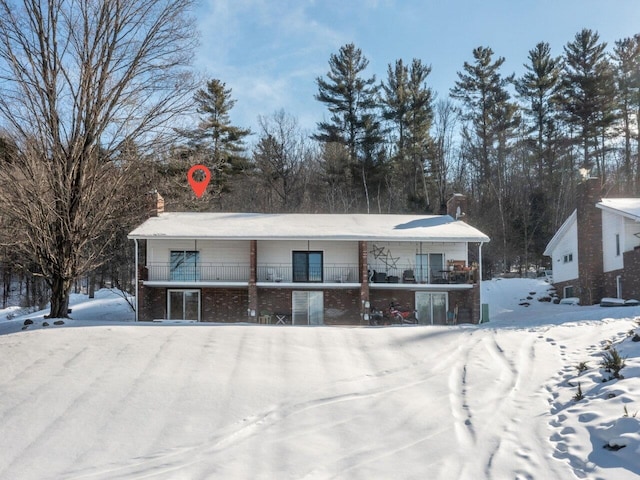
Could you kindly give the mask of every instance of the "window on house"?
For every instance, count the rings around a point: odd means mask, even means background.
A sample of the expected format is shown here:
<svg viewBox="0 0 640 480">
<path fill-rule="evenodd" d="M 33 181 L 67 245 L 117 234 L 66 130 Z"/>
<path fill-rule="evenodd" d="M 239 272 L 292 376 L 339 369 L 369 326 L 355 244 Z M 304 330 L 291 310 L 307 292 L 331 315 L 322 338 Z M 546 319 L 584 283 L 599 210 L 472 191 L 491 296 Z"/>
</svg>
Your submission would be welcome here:
<svg viewBox="0 0 640 480">
<path fill-rule="evenodd" d="M 570 254 L 565 254 L 563 257 L 563 262 L 565 263 L 569 263 L 573 261 L 573 257 L 572 253 L 568 253 Z"/>
<path fill-rule="evenodd" d="M 444 260 L 444 255 L 439 253 L 433 253 L 431 254 L 416 254 L 416 269 L 414 274 L 420 283 L 427 282 L 434 283 L 443 280 Z"/>
<path fill-rule="evenodd" d="M 170 280 L 175 281 L 194 281 L 199 280 L 199 251 L 170 251 Z"/>
<path fill-rule="evenodd" d="M 575 296 L 574 293 L 574 287 L 572 286 L 565 286 L 563 289 L 563 298 L 572 298 Z"/>
<path fill-rule="evenodd" d="M 200 290 L 167 290 L 167 317 L 171 320 L 191 320 L 200 321 Z"/>
<path fill-rule="evenodd" d="M 615 235 L 616 252 L 616 256 L 620 256 L 621 251 L 620 244 L 620 235 L 618 234 Z"/>
<path fill-rule="evenodd" d="M 293 251 L 293 282 L 323 282 L 323 253 L 316 251 Z"/>
</svg>

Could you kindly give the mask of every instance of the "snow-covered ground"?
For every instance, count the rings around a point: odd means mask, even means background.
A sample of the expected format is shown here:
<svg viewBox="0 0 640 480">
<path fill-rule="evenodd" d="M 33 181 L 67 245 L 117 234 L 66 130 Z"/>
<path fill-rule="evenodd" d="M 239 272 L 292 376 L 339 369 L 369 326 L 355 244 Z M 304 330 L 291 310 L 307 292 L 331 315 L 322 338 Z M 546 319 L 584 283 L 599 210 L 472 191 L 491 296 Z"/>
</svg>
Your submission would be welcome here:
<svg viewBox="0 0 640 480">
<path fill-rule="evenodd" d="M 640 417 L 633 416 L 640 408 L 640 343 L 631 341 L 640 307 L 584 307 L 538 302 L 548 287 L 543 281 L 510 279 L 485 282 L 484 301 L 490 303 L 492 322 L 480 326 L 347 328 L 238 325 L 193 325 L 133 324 L 131 311 L 119 296 L 102 290 L 94 300 L 74 296 L 72 319 L 59 326 L 42 318 L 44 312 L 6 320 L 6 312 L 0 312 L 0 479 L 283 479 L 290 478 L 405 479 L 560 479 L 583 478 L 623 479 L 640 477 Z M 608 345 L 627 356 L 621 379 L 601 381 L 612 376 L 598 366 Z M 575 400 L 579 385 L 585 398 Z M 583 361 L 588 368 L 580 373 L 577 367 Z M 26 318 L 34 322 L 22 330 Z"/>
</svg>

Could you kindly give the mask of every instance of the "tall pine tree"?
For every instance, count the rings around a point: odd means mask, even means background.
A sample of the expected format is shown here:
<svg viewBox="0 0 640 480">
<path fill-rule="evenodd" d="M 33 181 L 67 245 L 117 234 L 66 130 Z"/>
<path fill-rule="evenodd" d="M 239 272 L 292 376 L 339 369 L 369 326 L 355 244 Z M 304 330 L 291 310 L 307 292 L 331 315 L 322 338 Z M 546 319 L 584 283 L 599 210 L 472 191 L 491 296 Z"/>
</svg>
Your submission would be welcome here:
<svg viewBox="0 0 640 480">
<path fill-rule="evenodd" d="M 582 158 L 581 167 L 590 170 L 595 166 L 598 170 L 597 174 L 603 178 L 605 172 L 601 154 L 605 154 L 600 146 L 602 137 L 615 118 L 612 114 L 613 108 L 613 81 L 612 70 L 605 53 L 606 43 L 600 42 L 598 33 L 588 29 L 583 29 L 564 47 L 565 57 L 565 66 L 563 86 L 563 105 L 568 117 L 568 123 L 578 129 L 579 133 L 578 141 L 582 151 Z"/>
<path fill-rule="evenodd" d="M 625 191 L 630 194 L 640 193 L 640 165 L 632 163 L 633 151 L 632 142 L 634 134 L 633 129 L 634 120 L 639 118 L 640 112 L 640 35 L 616 41 L 613 53 L 613 59 L 615 63 L 615 75 L 617 91 L 617 106 L 619 110 L 623 136 L 624 136 L 623 163 L 621 175 Z M 638 144 L 636 144 L 636 156 L 638 156 Z"/>
<path fill-rule="evenodd" d="M 183 152 L 183 156 L 191 158 L 195 163 L 203 163 L 213 172 L 211 185 L 219 191 L 224 190 L 227 186 L 230 175 L 241 169 L 246 162 L 244 155 L 245 149 L 244 141 L 251 131 L 233 125 L 230 118 L 230 112 L 236 102 L 231 96 L 232 88 L 227 88 L 226 84 L 217 79 L 213 79 L 207 82 L 206 89 L 199 89 L 194 96 L 200 120 L 196 128 L 189 130 L 178 130 L 187 140 L 187 151 Z"/>
<path fill-rule="evenodd" d="M 557 134 L 557 113 L 558 93 L 562 68 L 562 62 L 561 57 L 552 57 L 550 45 L 545 42 L 539 42 L 535 48 L 529 51 L 529 63 L 524 65 L 526 73 L 514 83 L 519 96 L 524 102 L 524 112 L 529 120 L 528 124 L 530 137 L 534 154 L 538 184 L 540 186 L 545 185 L 545 178 L 552 178 L 554 174 L 554 151 L 553 144 Z"/>
<path fill-rule="evenodd" d="M 507 87 L 513 80 L 513 75 L 503 77 L 500 73 L 500 68 L 505 60 L 502 56 L 493 61 L 493 50 L 487 47 L 479 47 L 473 50 L 474 64 L 464 62 L 464 72 L 458 72 L 459 79 L 449 93 L 452 97 L 461 101 L 463 105 L 462 118 L 466 123 L 462 131 L 464 146 L 467 150 L 466 154 L 477 174 L 475 186 L 480 196 L 480 210 L 493 238 L 500 239 L 504 268 L 507 268 L 508 246 L 508 197 L 507 184 L 509 152 L 512 138 L 519 121 L 517 105 L 511 102 Z M 498 210 L 497 219 L 495 213 L 496 206 Z"/>
<path fill-rule="evenodd" d="M 396 136 L 394 162 L 396 167 L 397 181 L 403 190 L 410 210 L 426 211 L 430 210 L 430 198 L 425 171 L 425 164 L 431 144 L 430 130 L 433 119 L 433 93 L 426 83 L 427 77 L 431 71 L 430 67 L 425 65 L 418 59 L 414 59 L 408 68 L 401 59 L 396 61 L 395 66 L 388 65 L 387 82 L 382 85 L 383 117 L 392 123 Z"/>
<path fill-rule="evenodd" d="M 318 92 L 314 98 L 326 105 L 331 114 L 330 121 L 318 122 L 318 133 L 313 136 L 318 140 L 327 143 L 335 142 L 346 146 L 349 157 L 346 163 L 354 179 L 359 178 L 364 192 L 367 212 L 370 208 L 370 181 L 375 175 L 378 150 L 381 143 L 380 121 L 376 111 L 378 107 L 377 96 L 379 87 L 376 83 L 375 75 L 368 78 L 361 76 L 369 63 L 361 50 L 352 43 L 341 47 L 338 53 L 330 56 L 328 78 L 317 77 Z"/>
</svg>

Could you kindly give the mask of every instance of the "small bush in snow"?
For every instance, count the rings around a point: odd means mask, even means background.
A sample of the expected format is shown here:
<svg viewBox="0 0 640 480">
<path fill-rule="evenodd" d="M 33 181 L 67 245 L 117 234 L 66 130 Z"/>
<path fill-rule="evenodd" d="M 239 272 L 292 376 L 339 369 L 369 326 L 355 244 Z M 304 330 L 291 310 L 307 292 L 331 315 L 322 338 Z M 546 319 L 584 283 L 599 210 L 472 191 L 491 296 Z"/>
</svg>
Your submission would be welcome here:
<svg viewBox="0 0 640 480">
<path fill-rule="evenodd" d="M 623 418 L 625 418 L 629 417 L 629 413 L 626 404 L 624 407 L 624 411 Z M 638 412 L 637 411 L 631 416 L 634 418 L 635 418 Z"/>
<path fill-rule="evenodd" d="M 612 373 L 614 378 L 620 379 L 623 378 L 619 373 L 622 368 L 626 365 L 626 357 L 622 357 L 619 353 L 616 348 L 611 348 L 602 354 L 603 359 L 600 364 L 606 371 Z"/>
<path fill-rule="evenodd" d="M 578 383 L 578 388 L 577 393 L 573 396 L 573 400 L 575 401 L 579 401 L 583 399 L 584 397 L 581 387 L 581 385 L 582 384 Z"/>
<path fill-rule="evenodd" d="M 581 373 L 587 370 L 588 370 L 587 362 L 585 361 L 581 361 L 576 367 L 579 373 Z"/>
</svg>

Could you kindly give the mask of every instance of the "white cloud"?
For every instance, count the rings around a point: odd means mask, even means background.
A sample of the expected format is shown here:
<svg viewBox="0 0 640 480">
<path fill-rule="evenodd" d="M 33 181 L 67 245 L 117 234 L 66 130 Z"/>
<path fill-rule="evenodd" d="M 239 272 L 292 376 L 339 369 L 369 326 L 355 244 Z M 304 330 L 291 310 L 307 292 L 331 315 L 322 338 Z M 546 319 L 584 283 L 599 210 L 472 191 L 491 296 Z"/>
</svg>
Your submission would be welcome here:
<svg viewBox="0 0 640 480">
<path fill-rule="evenodd" d="M 309 121 L 309 107 L 314 110 L 315 77 L 326 74 L 329 56 L 341 45 L 350 41 L 333 26 L 313 16 L 313 2 L 269 2 L 265 0 L 217 0 L 207 4 L 197 13 L 198 23 L 201 34 L 201 45 L 196 58 L 196 68 L 207 78 L 219 78 L 233 90 L 232 96 L 237 100 L 232 116 L 235 122 L 250 127 L 255 126 L 257 115 L 268 115 L 280 109 L 302 119 L 301 123 L 306 128 L 311 128 L 316 124 Z M 307 105 L 306 111 L 301 111 L 302 105 Z"/>
</svg>

